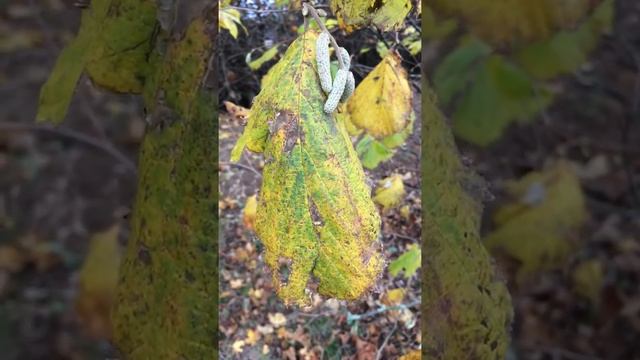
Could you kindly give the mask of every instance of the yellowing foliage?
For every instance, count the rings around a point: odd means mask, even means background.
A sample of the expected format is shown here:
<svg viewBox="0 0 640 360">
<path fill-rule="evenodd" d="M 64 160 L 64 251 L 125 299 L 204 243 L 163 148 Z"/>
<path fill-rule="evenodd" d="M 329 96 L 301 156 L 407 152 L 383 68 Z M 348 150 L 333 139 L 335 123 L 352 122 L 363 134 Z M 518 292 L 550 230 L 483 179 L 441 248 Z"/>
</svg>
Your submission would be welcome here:
<svg viewBox="0 0 640 360">
<path fill-rule="evenodd" d="M 604 281 L 604 271 L 602 263 L 597 259 L 592 259 L 583 262 L 576 266 L 572 274 L 572 278 L 575 292 L 591 301 L 592 305 L 597 306 L 600 302 L 600 297 Z"/>
<path fill-rule="evenodd" d="M 554 166 L 542 172 L 529 174 L 520 180 L 511 182 L 507 186 L 507 191 L 514 198 L 513 202 L 505 205 L 496 212 L 494 219 L 498 228 L 487 236 L 486 243 L 491 250 L 500 249 L 519 261 L 521 265 L 518 275 L 520 279 L 531 272 L 553 268 L 562 264 L 573 248 L 569 238 L 583 223 L 587 216 L 584 199 L 579 181 L 567 163 L 560 162 Z"/>
<path fill-rule="evenodd" d="M 264 153 L 265 163 L 256 220 L 256 232 L 265 246 L 265 260 L 272 270 L 274 283 L 280 297 L 287 303 L 305 304 L 309 300 L 306 294 L 307 287 L 312 275 L 319 281 L 318 293 L 342 299 L 354 299 L 360 296 L 374 281 L 382 269 L 383 259 L 377 248 L 380 219 L 365 181 L 364 173 L 343 123 L 336 120 L 334 115 L 324 113 L 323 108 L 326 97 L 320 86 L 315 66 L 315 47 L 318 31 L 309 30 L 292 43 L 282 58 L 263 79 L 261 91 L 254 100 L 246 128 L 232 152 L 232 160 L 238 159 L 246 145 L 250 150 Z"/>
<path fill-rule="evenodd" d="M 247 199 L 245 206 L 243 210 L 243 223 L 246 229 L 253 230 L 255 227 L 255 223 L 257 207 L 257 196 L 253 195 L 248 198 Z"/>
<path fill-rule="evenodd" d="M 402 176 L 398 174 L 395 174 L 380 181 L 375 191 L 375 195 L 373 198 L 374 202 L 380 204 L 386 210 L 396 207 L 401 203 L 404 197 L 405 193 L 404 185 L 402 180 Z"/>
<path fill-rule="evenodd" d="M 105 232 L 96 234 L 91 238 L 88 254 L 80 272 L 80 286 L 79 293 L 76 303 L 76 310 L 91 335 L 97 338 L 111 338 L 111 330 L 110 311 L 114 299 L 118 278 L 118 273 L 121 257 L 118 241 L 119 226 L 115 225 Z"/>
<path fill-rule="evenodd" d="M 558 30 L 575 27 L 590 11 L 600 0 L 493 0 L 434 0 L 428 3 L 436 12 L 459 18 L 470 28 L 473 33 L 484 40 L 497 45 L 509 45 L 521 42 L 527 42 L 545 39 Z"/>
<path fill-rule="evenodd" d="M 119 1 L 107 0 L 96 0 L 91 2 L 91 6 L 83 10 L 80 31 L 61 53 L 48 80 L 41 89 L 39 107 L 37 117 L 39 121 L 61 121 L 65 116 L 77 82 L 85 70 L 96 84 L 114 91 L 140 93 L 142 89 L 147 69 L 147 61 L 152 42 L 150 40 L 156 25 L 155 0 L 123 0 Z"/>
<path fill-rule="evenodd" d="M 340 27 L 345 29 L 349 32 L 372 24 L 385 31 L 396 30 L 401 26 L 404 20 L 412 8 L 412 4 L 411 0 L 334 0 L 330 2 L 332 12 L 334 13 L 338 20 Z"/>
<path fill-rule="evenodd" d="M 370 72 L 356 88 L 354 94 L 347 104 L 348 111 L 351 115 L 351 121 L 374 137 L 379 139 L 402 131 L 407 125 L 412 113 L 411 101 L 412 93 L 407 78 L 407 74 L 401 65 L 401 60 L 398 54 L 390 51 L 387 56 Z"/>
<path fill-rule="evenodd" d="M 461 163 L 451 131 L 441 113 L 435 106 L 434 96 L 428 86 L 423 86 L 423 135 L 422 160 L 425 173 L 422 205 L 424 217 L 423 234 L 425 241 L 423 246 L 425 265 L 422 269 L 423 286 L 422 291 L 425 312 L 422 316 L 427 322 L 422 334 L 423 348 L 423 358 L 443 360 L 454 359 L 504 359 L 509 342 L 509 327 L 513 315 L 510 297 L 504 282 L 497 277 L 492 265 L 492 261 L 479 238 L 481 207 L 465 189 L 475 177 Z"/>
</svg>

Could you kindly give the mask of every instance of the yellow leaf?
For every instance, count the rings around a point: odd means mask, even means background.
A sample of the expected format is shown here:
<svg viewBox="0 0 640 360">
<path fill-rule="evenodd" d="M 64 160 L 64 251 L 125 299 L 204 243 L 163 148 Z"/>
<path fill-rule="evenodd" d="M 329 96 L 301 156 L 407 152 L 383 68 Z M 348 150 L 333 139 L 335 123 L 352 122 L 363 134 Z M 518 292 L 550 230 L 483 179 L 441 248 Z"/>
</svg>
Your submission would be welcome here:
<svg viewBox="0 0 640 360">
<path fill-rule="evenodd" d="M 330 2 L 332 11 L 337 18 L 340 27 L 345 29 L 349 32 L 372 24 L 385 31 L 396 30 L 401 26 L 404 20 L 412 8 L 412 4 L 411 0 L 389 0 L 383 1 L 361 0 L 334 0 Z"/>
<path fill-rule="evenodd" d="M 593 7 L 602 0 L 507 0 L 498 1 L 494 0 L 433 0 L 428 4 L 438 13 L 462 19 L 474 34 L 489 42 L 499 45 L 509 45 L 520 41 L 528 42 L 547 38 L 559 29 L 573 28 L 588 14 Z"/>
<path fill-rule="evenodd" d="M 507 186 L 507 191 L 516 200 L 501 207 L 493 217 L 498 228 L 487 236 L 486 245 L 492 250 L 502 250 L 522 264 L 517 276 L 521 281 L 525 275 L 538 270 L 551 269 L 563 264 L 573 247 L 568 237 L 581 226 L 587 217 L 584 200 L 579 181 L 572 172 L 570 165 L 563 161 L 540 173 L 531 173 L 520 180 L 511 182 Z"/>
<path fill-rule="evenodd" d="M 310 300 L 309 280 L 318 280 L 317 292 L 322 295 L 344 299 L 357 299 L 371 286 L 382 269 L 383 259 L 378 246 L 380 218 L 370 195 L 371 191 L 365 180 L 365 174 L 343 123 L 336 121 L 334 115 L 325 113 L 323 109 L 326 97 L 320 86 L 315 64 L 317 31 L 309 30 L 290 45 L 280 61 L 274 65 L 263 79 L 263 88 L 253 101 L 247 126 L 232 151 L 231 161 L 239 159 L 245 146 L 251 151 L 264 153 L 265 163 L 256 217 L 256 232 L 265 247 L 265 261 L 271 269 L 274 286 L 279 297 L 287 303 L 308 304 Z"/>
<path fill-rule="evenodd" d="M 279 313 L 270 313 L 268 314 L 268 318 L 271 324 L 276 328 L 281 327 L 286 324 L 287 320 L 285 316 L 281 313 L 277 312 Z"/>
<path fill-rule="evenodd" d="M 401 214 L 403 218 L 408 219 L 409 219 L 410 215 L 410 206 L 408 205 L 404 205 L 406 206 L 402 206 L 400 210 L 400 214 Z"/>
<path fill-rule="evenodd" d="M 110 311 L 115 295 L 115 291 L 118 280 L 118 272 L 121 259 L 120 247 L 118 241 L 119 226 L 115 225 L 105 232 L 96 234 L 91 238 L 88 254 L 80 271 L 79 288 L 79 294 L 76 300 L 76 310 L 91 335 L 97 338 L 109 339 L 111 335 Z"/>
<path fill-rule="evenodd" d="M 398 360 L 418 360 L 422 359 L 420 350 L 413 350 L 400 357 Z"/>
<path fill-rule="evenodd" d="M 384 305 L 390 306 L 397 305 L 401 303 L 404 297 L 405 293 L 405 289 L 401 288 L 396 288 L 398 289 L 394 289 L 387 291 L 382 301 Z"/>
<path fill-rule="evenodd" d="M 221 8 L 219 11 L 219 21 L 220 27 L 229 31 L 233 38 L 237 38 L 238 34 L 238 30 L 237 25 L 243 26 L 240 18 L 240 12 L 236 9 L 230 8 Z"/>
<path fill-rule="evenodd" d="M 572 277 L 575 291 L 580 295 L 590 300 L 593 305 L 597 306 L 600 301 L 600 293 L 603 285 L 604 277 L 602 263 L 596 259 L 593 259 L 580 263 L 573 271 Z"/>
<path fill-rule="evenodd" d="M 402 176 L 398 174 L 395 174 L 380 181 L 375 191 L 374 202 L 382 205 L 385 210 L 395 207 L 401 203 L 404 197 L 405 193 L 404 185 L 402 180 Z"/>
<path fill-rule="evenodd" d="M 243 223 L 245 227 L 250 230 L 255 230 L 255 225 L 257 206 L 257 196 L 252 194 L 247 200 L 243 212 Z"/>
<path fill-rule="evenodd" d="M 243 340 L 236 340 L 232 345 L 232 346 L 234 353 L 242 353 L 243 349 L 245 345 L 245 341 Z"/>
<path fill-rule="evenodd" d="M 367 132 L 374 137 L 380 139 L 402 131 L 407 125 L 412 113 L 411 101 L 412 93 L 407 78 L 407 74 L 401 65 L 401 60 L 398 54 L 390 51 L 387 56 L 373 69 L 357 87 L 347 106 L 353 123 Z"/>
<path fill-rule="evenodd" d="M 249 329 L 247 332 L 247 336 L 245 340 L 246 344 L 253 345 L 259 340 L 260 336 L 258 332 L 253 330 L 254 329 Z"/>
<path fill-rule="evenodd" d="M 247 62 L 250 69 L 255 71 L 259 69 L 267 62 L 274 58 L 278 53 L 278 46 L 276 45 L 264 52 L 261 56 L 254 60 L 251 60 L 251 52 L 247 56 Z"/>
</svg>

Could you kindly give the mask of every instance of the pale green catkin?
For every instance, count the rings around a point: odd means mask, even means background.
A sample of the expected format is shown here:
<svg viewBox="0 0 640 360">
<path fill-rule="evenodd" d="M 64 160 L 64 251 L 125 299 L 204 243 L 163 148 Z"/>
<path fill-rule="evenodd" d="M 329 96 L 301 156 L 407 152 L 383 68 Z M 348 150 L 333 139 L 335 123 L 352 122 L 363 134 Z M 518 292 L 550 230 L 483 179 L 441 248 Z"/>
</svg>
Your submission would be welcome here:
<svg viewBox="0 0 640 360">
<path fill-rule="evenodd" d="M 344 91 L 340 100 L 342 102 L 346 102 L 353 93 L 355 89 L 355 80 L 354 76 L 352 72 L 349 72 L 345 86 Z"/>
<path fill-rule="evenodd" d="M 333 87 L 325 103 L 324 108 L 325 113 L 330 114 L 334 112 L 338 105 L 340 99 L 343 93 L 347 80 L 349 74 L 349 70 L 345 69 L 338 69 L 333 85 Z"/>
<path fill-rule="evenodd" d="M 340 100 L 340 102 L 346 102 L 353 92 L 355 88 L 355 80 L 352 72 L 349 72 L 345 86 L 345 88 Z M 349 69 L 351 65 L 351 61 L 350 56 L 348 52 L 344 47 L 340 47 L 340 55 L 342 59 L 346 69 Z"/>
<path fill-rule="evenodd" d="M 316 43 L 316 53 L 317 69 L 322 89 L 325 93 L 329 94 L 332 89 L 332 83 L 330 65 L 329 45 L 330 43 L 330 34 L 326 32 L 322 32 L 318 37 Z"/>
</svg>

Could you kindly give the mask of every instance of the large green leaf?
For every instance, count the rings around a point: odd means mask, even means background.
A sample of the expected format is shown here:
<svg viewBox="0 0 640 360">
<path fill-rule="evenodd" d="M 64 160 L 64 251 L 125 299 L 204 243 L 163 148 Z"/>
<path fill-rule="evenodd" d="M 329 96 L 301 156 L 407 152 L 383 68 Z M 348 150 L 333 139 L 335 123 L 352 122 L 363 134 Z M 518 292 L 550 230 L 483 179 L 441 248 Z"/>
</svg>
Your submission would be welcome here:
<svg viewBox="0 0 640 360">
<path fill-rule="evenodd" d="M 96 84 L 114 91 L 140 93 L 142 89 L 147 71 L 147 57 L 153 44 L 152 37 L 156 23 L 155 0 L 94 0 L 88 8 L 83 11 L 80 29 L 77 36 L 62 52 L 47 82 L 42 87 L 37 118 L 41 121 L 62 121 L 65 116 L 77 82 L 84 70 Z"/>
<path fill-rule="evenodd" d="M 462 43 L 459 47 L 445 57 L 441 64 L 438 66 L 434 75 L 434 87 L 439 97 L 443 104 L 449 104 L 453 99 L 455 95 L 465 90 L 468 84 L 474 77 L 477 70 L 477 63 L 481 63 L 493 50 L 486 44 L 474 38 L 472 38 L 467 41 Z"/>
<path fill-rule="evenodd" d="M 540 79 L 550 79 L 560 75 L 573 72 L 586 62 L 588 54 L 595 49 L 603 32 L 610 32 L 614 14 L 614 0 L 606 0 L 599 6 L 589 18 L 575 30 L 563 31 L 555 35 L 550 39 L 532 44 L 517 51 L 514 56 L 527 72 Z"/>
<path fill-rule="evenodd" d="M 423 197 L 424 224 L 423 229 L 424 246 L 422 251 L 423 295 L 426 325 L 423 329 L 423 356 L 428 359 L 504 359 L 509 340 L 509 328 L 512 317 L 510 297 L 504 283 L 496 276 L 491 259 L 480 240 L 479 231 L 481 215 L 481 206 L 467 190 L 477 185 L 478 180 L 462 164 L 450 130 L 445 120 L 434 104 L 435 100 L 427 85 L 423 85 L 423 138 L 422 157 L 424 178 Z"/>
<path fill-rule="evenodd" d="M 360 296 L 373 282 L 381 270 L 383 259 L 377 248 L 380 220 L 364 177 L 364 173 L 343 123 L 336 121 L 335 117 L 324 113 L 323 108 L 326 97 L 320 87 L 315 64 L 315 44 L 318 32 L 310 29 L 292 44 L 281 59 L 263 79 L 263 88 L 254 101 L 247 126 L 233 153 L 234 159 L 238 158 L 245 146 L 254 151 L 264 152 L 265 164 L 257 211 L 256 231 L 266 248 L 266 262 L 273 271 L 273 280 L 279 295 L 285 302 L 302 304 L 308 300 L 305 291 L 313 288 L 312 275 L 319 281 L 318 293 L 342 299 L 354 299 Z M 280 279 L 280 273 L 289 273 L 287 279 Z"/>
<path fill-rule="evenodd" d="M 551 95 L 537 84 L 522 69 L 507 61 L 504 57 L 497 55 L 491 55 L 485 61 L 481 63 L 470 87 L 465 93 L 457 106 L 453 116 L 454 120 L 454 129 L 457 135 L 466 140 L 482 146 L 486 146 L 498 139 L 506 129 L 508 125 L 516 121 L 528 121 L 551 102 Z"/>
</svg>

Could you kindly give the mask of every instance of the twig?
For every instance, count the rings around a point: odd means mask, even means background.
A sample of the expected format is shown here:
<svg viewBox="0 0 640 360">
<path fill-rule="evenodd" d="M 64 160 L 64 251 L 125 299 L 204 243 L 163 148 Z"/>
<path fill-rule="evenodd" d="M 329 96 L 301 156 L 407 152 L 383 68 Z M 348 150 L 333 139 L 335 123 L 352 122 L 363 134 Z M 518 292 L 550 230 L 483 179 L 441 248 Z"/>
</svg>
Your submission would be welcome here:
<svg viewBox="0 0 640 360">
<path fill-rule="evenodd" d="M 419 243 L 419 240 L 416 238 L 399 234 L 394 232 L 388 232 L 389 235 L 399 238 L 412 241 L 415 243 Z"/>
<path fill-rule="evenodd" d="M 315 8 L 308 3 L 304 2 L 302 6 L 307 8 L 308 11 L 312 16 L 322 31 L 329 34 L 330 41 L 334 49 L 336 57 L 338 58 L 339 64 L 339 69 L 346 69 L 346 65 L 343 61 L 342 57 L 340 55 L 339 47 L 335 39 L 328 30 L 320 18 Z"/>
<path fill-rule="evenodd" d="M 103 151 L 122 163 L 132 174 L 137 175 L 136 164 L 110 144 L 99 141 L 99 140 L 76 131 L 67 128 L 59 127 L 54 127 L 49 125 L 45 125 L 28 123 L 4 122 L 0 122 L 0 130 L 5 131 L 29 131 L 34 132 L 47 133 L 67 138 Z"/>
<path fill-rule="evenodd" d="M 397 328 L 397 322 L 395 322 L 393 327 L 389 333 L 388 333 L 380 347 L 378 349 L 376 353 L 376 360 L 380 360 L 382 355 L 382 351 L 386 346 L 389 340 L 396 330 Z"/>
<path fill-rule="evenodd" d="M 262 174 L 259 172 L 254 168 L 250 166 L 239 163 L 229 162 L 220 162 L 219 164 L 224 166 L 224 165 L 228 166 L 235 167 L 247 170 L 252 172 L 258 176 L 258 177 L 262 177 Z"/>
<path fill-rule="evenodd" d="M 243 7 L 233 6 L 229 6 L 229 8 L 236 9 L 236 10 L 249 11 L 260 13 L 281 13 L 290 12 L 290 10 L 286 9 L 259 9 Z"/>
<path fill-rule="evenodd" d="M 349 312 L 347 316 L 347 322 L 352 322 L 361 320 L 370 317 L 374 316 L 387 311 L 406 309 L 420 304 L 422 302 L 419 300 L 417 300 L 407 304 L 402 304 L 391 306 L 382 305 L 381 307 L 375 310 L 370 311 L 363 314 L 353 314 Z"/>
</svg>

